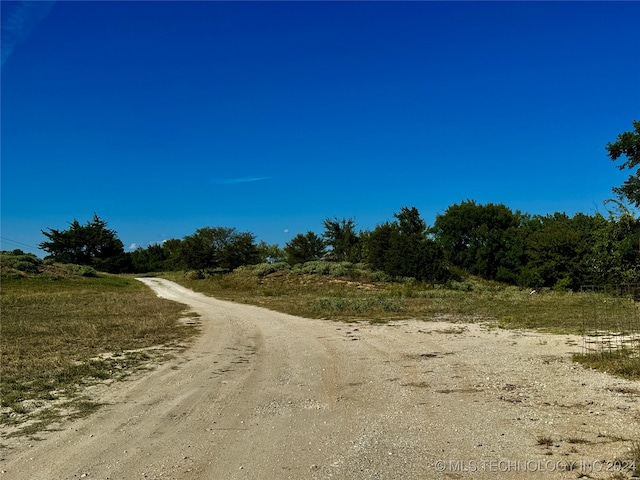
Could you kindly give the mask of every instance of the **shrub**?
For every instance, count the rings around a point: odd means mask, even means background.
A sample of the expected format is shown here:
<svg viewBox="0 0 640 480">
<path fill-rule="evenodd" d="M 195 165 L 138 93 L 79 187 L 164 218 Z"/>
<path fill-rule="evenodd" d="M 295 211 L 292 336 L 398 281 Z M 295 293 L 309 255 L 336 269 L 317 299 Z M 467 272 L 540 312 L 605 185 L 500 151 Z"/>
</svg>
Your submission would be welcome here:
<svg viewBox="0 0 640 480">
<path fill-rule="evenodd" d="M 38 265 L 28 261 L 14 261 L 11 266 L 17 270 L 24 272 L 31 273 L 37 273 L 39 272 Z"/>
<path fill-rule="evenodd" d="M 93 267 L 87 266 L 81 266 L 78 271 L 78 274 L 84 277 L 97 277 L 97 272 Z"/>
<path fill-rule="evenodd" d="M 329 270 L 329 274 L 334 277 L 343 277 L 348 275 L 349 274 L 349 270 L 343 266 L 338 264 L 331 265 L 331 266 Z"/>
<path fill-rule="evenodd" d="M 320 261 L 310 261 L 300 265 L 296 265 L 296 270 L 299 270 L 300 273 L 313 274 L 329 274 L 331 269 L 331 262 L 318 260 Z"/>
<path fill-rule="evenodd" d="M 341 296 L 333 297 L 325 297 L 312 302 L 312 307 L 315 312 L 320 313 L 333 313 L 352 314 L 381 311 L 388 312 L 401 312 L 404 306 L 402 298 L 394 298 L 382 295 L 371 296 L 350 298 Z"/>
<path fill-rule="evenodd" d="M 39 267 L 44 262 L 33 254 L 25 254 L 18 250 L 13 252 L 2 252 L 0 259 L 3 265 L 9 268 L 28 273 L 39 273 Z"/>
<path fill-rule="evenodd" d="M 455 280 L 448 283 L 448 287 L 452 290 L 458 291 L 469 292 L 473 290 L 473 286 L 472 282 L 466 280 L 464 281 L 455 281 Z"/>
<path fill-rule="evenodd" d="M 206 277 L 205 276 L 204 272 L 199 270 L 193 270 L 195 271 L 190 271 L 185 273 L 185 276 L 191 280 L 202 280 Z"/>
<path fill-rule="evenodd" d="M 249 267 L 256 276 L 262 277 L 277 271 L 288 270 L 292 267 L 286 262 L 282 261 L 283 262 L 267 263 L 263 263 L 259 264 Z"/>
<path fill-rule="evenodd" d="M 392 276 L 384 272 L 380 271 L 375 271 L 371 273 L 369 277 L 370 281 L 375 282 L 390 282 L 393 280 Z"/>
<path fill-rule="evenodd" d="M 97 271 L 93 267 L 85 265 L 68 264 L 66 267 L 70 273 L 81 276 L 86 277 L 97 277 Z"/>
</svg>

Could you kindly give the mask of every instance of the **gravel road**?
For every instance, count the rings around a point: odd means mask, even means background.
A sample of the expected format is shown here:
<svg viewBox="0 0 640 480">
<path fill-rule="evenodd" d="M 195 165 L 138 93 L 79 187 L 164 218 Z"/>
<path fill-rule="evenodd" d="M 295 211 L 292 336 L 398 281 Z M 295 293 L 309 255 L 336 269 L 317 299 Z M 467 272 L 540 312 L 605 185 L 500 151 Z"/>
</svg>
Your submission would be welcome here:
<svg viewBox="0 0 640 480">
<path fill-rule="evenodd" d="M 176 358 L 130 380 L 93 388 L 89 394 L 107 404 L 88 418 L 68 422 L 39 441 L 21 439 L 5 444 L 0 463 L 0 479 L 56 480 L 86 478 L 107 479 L 329 479 L 580 478 L 628 478 L 633 441 L 640 440 L 640 384 L 582 368 L 571 361 L 571 353 L 582 349 L 581 337 L 495 329 L 483 325 L 440 322 L 402 321 L 381 325 L 310 320 L 206 297 L 163 279 L 140 278 L 160 296 L 181 302 L 200 315 L 201 332 L 193 344 Z"/>
</svg>

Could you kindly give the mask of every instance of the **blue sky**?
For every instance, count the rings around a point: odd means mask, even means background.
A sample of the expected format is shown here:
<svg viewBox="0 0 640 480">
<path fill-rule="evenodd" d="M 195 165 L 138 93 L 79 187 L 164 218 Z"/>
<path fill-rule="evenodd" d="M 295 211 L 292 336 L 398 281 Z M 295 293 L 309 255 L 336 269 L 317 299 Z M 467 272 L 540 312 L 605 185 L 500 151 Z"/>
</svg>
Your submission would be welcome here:
<svg viewBox="0 0 640 480">
<path fill-rule="evenodd" d="M 45 228 L 65 229 L 74 218 L 84 224 L 95 212 L 115 230 L 127 248 L 183 237 L 204 226 L 226 226 L 253 232 L 259 240 L 283 245 L 299 232 L 321 232 L 325 217 L 354 218 L 360 230 L 388 221 L 403 206 L 416 206 L 429 225 L 449 206 L 471 198 L 479 203 L 501 203 L 529 214 L 605 212 L 602 203 L 626 177 L 608 158 L 604 146 L 640 118 L 639 2 L 75 2 L 2 2 L 2 206 L 2 249 L 22 248 L 35 253 Z"/>
</svg>

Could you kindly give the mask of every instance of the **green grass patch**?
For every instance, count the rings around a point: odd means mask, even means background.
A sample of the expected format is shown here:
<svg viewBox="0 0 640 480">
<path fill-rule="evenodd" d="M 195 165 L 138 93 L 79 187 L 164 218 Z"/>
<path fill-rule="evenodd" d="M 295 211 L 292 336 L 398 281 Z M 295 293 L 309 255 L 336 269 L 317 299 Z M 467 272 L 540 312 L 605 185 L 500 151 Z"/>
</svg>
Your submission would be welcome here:
<svg viewBox="0 0 640 480">
<path fill-rule="evenodd" d="M 573 360 L 581 364 L 586 368 L 590 368 L 595 369 L 628 379 L 640 379 L 640 357 L 628 351 L 620 350 L 619 351 L 578 354 L 573 354 Z"/>
</svg>

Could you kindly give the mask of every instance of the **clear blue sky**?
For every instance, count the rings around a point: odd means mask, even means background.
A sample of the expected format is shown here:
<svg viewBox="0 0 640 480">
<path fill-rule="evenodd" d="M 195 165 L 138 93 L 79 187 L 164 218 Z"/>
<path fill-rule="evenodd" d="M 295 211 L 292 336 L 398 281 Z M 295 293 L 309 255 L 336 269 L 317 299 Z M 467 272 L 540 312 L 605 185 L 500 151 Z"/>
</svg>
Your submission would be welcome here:
<svg viewBox="0 0 640 480">
<path fill-rule="evenodd" d="M 127 248 L 185 236 L 204 226 L 226 226 L 253 232 L 259 240 L 283 245 L 298 233 L 321 232 L 325 217 L 353 217 L 361 230 L 386 221 L 403 206 L 416 206 L 429 225 L 449 206 L 471 198 L 480 203 L 500 203 L 529 214 L 605 212 L 602 203 L 626 177 L 606 155 L 605 146 L 640 118 L 639 2 L 405 2 L 2 2 L 2 249 L 22 248 L 34 252 L 45 228 L 65 229 L 74 218 L 85 224 L 95 212 L 115 230 Z"/>
</svg>

